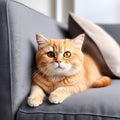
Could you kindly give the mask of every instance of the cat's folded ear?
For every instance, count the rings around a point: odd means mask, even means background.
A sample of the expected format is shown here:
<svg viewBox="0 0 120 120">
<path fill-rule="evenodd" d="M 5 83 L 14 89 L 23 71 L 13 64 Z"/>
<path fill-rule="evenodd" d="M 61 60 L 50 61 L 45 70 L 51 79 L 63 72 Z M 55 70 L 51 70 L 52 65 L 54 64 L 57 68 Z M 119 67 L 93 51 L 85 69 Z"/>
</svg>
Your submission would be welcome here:
<svg viewBox="0 0 120 120">
<path fill-rule="evenodd" d="M 79 48 L 81 49 L 85 39 L 85 34 L 84 33 L 79 35 L 73 39 L 73 43 L 75 43 L 78 47 Z"/>
<path fill-rule="evenodd" d="M 48 39 L 44 37 L 44 36 L 37 33 L 36 34 L 36 40 L 39 47 L 42 47 L 48 40 Z"/>
</svg>

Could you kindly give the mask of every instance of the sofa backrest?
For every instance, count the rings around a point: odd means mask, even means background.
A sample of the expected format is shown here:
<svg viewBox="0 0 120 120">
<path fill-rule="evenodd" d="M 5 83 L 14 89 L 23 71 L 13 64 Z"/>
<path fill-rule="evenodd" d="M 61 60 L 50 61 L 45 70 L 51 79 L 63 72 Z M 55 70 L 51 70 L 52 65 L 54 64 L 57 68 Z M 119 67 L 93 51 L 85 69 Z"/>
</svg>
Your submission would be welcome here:
<svg viewBox="0 0 120 120">
<path fill-rule="evenodd" d="M 120 29 L 120 24 L 118 23 L 114 24 L 99 24 L 102 28 L 108 32 L 116 41 L 120 46 L 120 31 L 119 33 Z"/>
<path fill-rule="evenodd" d="M 37 46 L 35 38 L 35 33 L 39 33 L 47 37 L 48 38 L 64 38 L 68 37 L 67 28 L 58 23 L 50 18 L 34 10 L 29 8 L 22 4 L 14 1 L 6 0 L 1 0 L 0 3 L 0 12 L 1 16 L 0 21 L 0 69 L 0 80 L 1 84 L 0 85 L 0 89 L 4 92 L 0 92 L 0 97 L 1 103 L 0 101 L 0 107 L 2 110 L 0 110 L 0 115 L 4 112 L 10 111 L 8 112 L 10 113 L 11 111 L 13 115 L 14 114 L 22 102 L 30 92 L 31 82 L 32 78 L 31 77 L 32 73 L 32 69 L 35 64 L 35 55 L 37 48 Z M 6 104 L 5 108 L 1 108 L 3 106 L 1 102 Z M 4 98 L 2 100 L 1 97 L 2 97 Z M 7 114 L 6 112 L 6 116 L 8 116 Z"/>
</svg>

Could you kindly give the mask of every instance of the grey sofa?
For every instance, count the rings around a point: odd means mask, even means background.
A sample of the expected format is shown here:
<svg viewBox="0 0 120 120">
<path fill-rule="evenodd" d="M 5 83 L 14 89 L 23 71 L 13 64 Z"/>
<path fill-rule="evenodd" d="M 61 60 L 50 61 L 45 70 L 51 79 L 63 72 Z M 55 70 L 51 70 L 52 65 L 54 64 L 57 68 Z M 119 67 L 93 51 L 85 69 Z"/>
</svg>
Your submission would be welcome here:
<svg viewBox="0 0 120 120">
<path fill-rule="evenodd" d="M 66 100 L 61 104 L 56 105 L 50 104 L 47 98 L 42 105 L 36 108 L 31 108 L 27 105 L 26 100 L 28 95 L 30 91 L 32 77 L 31 79 L 31 71 L 35 64 L 35 54 L 37 49 L 37 45 L 35 39 L 35 33 L 38 32 L 44 35 L 49 38 L 53 37 L 56 38 L 63 38 L 70 37 L 68 29 L 66 26 L 62 25 L 48 17 L 29 8 L 20 3 L 14 1 L 8 0 L 0 0 L 0 120 L 115 120 L 120 119 L 120 79 L 113 79 L 112 85 L 108 87 L 102 88 L 90 89 L 82 93 L 78 94 L 72 96 Z M 117 41 L 120 45 L 120 25 L 101 25 L 104 29 L 108 31 Z"/>
</svg>

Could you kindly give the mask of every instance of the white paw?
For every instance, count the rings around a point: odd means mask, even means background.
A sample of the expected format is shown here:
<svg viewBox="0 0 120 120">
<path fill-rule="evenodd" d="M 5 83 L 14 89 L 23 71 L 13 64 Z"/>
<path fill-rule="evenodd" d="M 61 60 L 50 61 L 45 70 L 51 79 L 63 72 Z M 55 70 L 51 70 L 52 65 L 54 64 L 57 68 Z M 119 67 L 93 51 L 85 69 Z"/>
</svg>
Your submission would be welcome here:
<svg viewBox="0 0 120 120">
<path fill-rule="evenodd" d="M 30 107 L 36 107 L 40 105 L 41 103 L 42 105 L 43 100 L 35 96 L 32 96 L 28 97 L 28 98 L 27 102 Z"/>
<path fill-rule="evenodd" d="M 64 98 L 56 94 L 51 94 L 49 97 L 49 101 L 52 103 L 57 104 L 62 103 L 64 100 Z"/>
</svg>

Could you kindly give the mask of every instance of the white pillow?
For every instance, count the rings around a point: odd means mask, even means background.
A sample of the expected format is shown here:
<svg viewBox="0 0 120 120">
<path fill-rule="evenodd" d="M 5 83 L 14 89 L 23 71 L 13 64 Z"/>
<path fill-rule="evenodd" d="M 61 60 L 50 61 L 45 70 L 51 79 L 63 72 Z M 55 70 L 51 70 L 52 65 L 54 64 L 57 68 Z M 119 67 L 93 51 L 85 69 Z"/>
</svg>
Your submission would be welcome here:
<svg viewBox="0 0 120 120">
<path fill-rule="evenodd" d="M 88 44 L 89 50 L 93 49 L 92 46 L 92 45 L 96 47 L 93 51 L 93 56 L 95 59 L 95 56 L 97 61 L 96 61 L 99 65 L 100 67 L 102 64 L 103 68 L 99 68 L 104 71 L 104 66 L 108 71 L 108 73 L 106 72 L 108 74 L 111 76 L 115 76 L 120 77 L 120 47 L 116 41 L 105 31 L 99 26 L 86 19 L 79 16 L 73 15 L 75 14 L 70 13 L 69 18 L 69 30 L 71 37 L 74 37 L 83 32 L 85 32 L 87 36 L 86 43 Z M 83 49 L 87 47 L 84 44 Z M 101 63 L 101 59 L 103 59 L 103 60 Z M 97 53 L 94 52 L 98 51 L 97 52 Z M 103 64 L 102 62 L 103 62 L 105 63 Z M 100 57 L 100 61 L 99 59 Z M 92 55 L 92 52 L 91 53 Z"/>
</svg>

